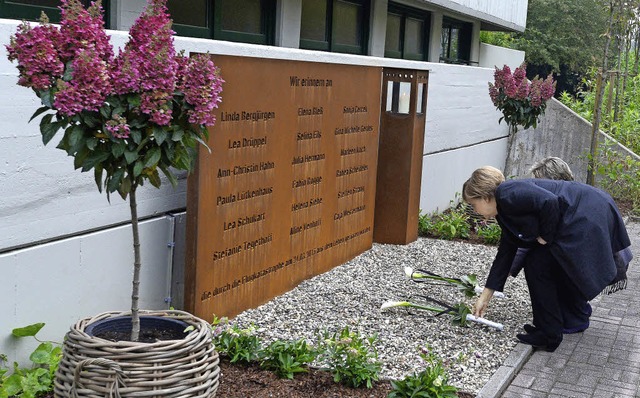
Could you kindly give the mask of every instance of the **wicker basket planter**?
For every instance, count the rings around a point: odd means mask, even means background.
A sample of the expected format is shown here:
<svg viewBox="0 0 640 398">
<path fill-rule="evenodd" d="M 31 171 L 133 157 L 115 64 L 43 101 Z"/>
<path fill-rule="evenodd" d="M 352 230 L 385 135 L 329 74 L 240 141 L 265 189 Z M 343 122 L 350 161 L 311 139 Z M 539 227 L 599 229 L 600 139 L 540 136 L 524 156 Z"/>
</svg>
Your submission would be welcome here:
<svg viewBox="0 0 640 398">
<path fill-rule="evenodd" d="M 166 317 L 182 321 L 195 328 L 180 340 L 169 340 L 147 343 L 124 341 L 113 342 L 89 335 L 85 330 L 90 324 L 113 317 L 130 316 L 128 312 L 109 312 L 81 320 L 75 324 L 67 334 L 63 347 L 63 356 L 56 374 L 54 398 L 119 398 L 138 397 L 161 398 L 211 398 L 215 396 L 219 383 L 219 357 L 213 346 L 210 326 L 207 322 L 188 313 L 180 311 L 164 311 L 160 312 L 140 311 L 141 316 L 151 316 Z"/>
</svg>

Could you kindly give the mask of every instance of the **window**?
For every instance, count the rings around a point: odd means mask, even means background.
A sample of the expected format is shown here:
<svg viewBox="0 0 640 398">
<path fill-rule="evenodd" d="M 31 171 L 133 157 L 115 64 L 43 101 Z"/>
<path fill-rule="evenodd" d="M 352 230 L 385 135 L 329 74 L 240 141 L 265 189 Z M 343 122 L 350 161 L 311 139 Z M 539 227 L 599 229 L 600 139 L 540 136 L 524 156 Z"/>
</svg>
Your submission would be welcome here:
<svg viewBox="0 0 640 398">
<path fill-rule="evenodd" d="M 400 6 L 395 4 L 389 4 L 387 17 L 387 21 L 385 45 L 385 57 L 398 58 L 423 61 L 427 60 L 428 52 L 430 21 L 430 14 L 427 12 Z"/>
<path fill-rule="evenodd" d="M 174 22 L 173 28 L 178 35 L 260 44 L 273 44 L 275 22 L 275 0 L 190 0 L 187 6 L 183 0 L 168 0 L 167 6 Z"/>
<path fill-rule="evenodd" d="M 440 61 L 448 63 L 470 64 L 471 37 L 472 35 L 472 24 L 444 17 L 443 21 L 441 43 L 441 50 Z"/>
<path fill-rule="evenodd" d="M 367 48 L 369 9 L 369 0 L 302 0 L 302 8 L 300 42 L 300 48 L 358 54 L 366 54 Z"/>
<path fill-rule="evenodd" d="M 43 11 L 52 23 L 60 23 L 60 11 L 58 8 L 61 4 L 61 0 L 0 0 L 0 18 L 15 19 L 31 21 L 38 21 Z M 105 17 L 105 26 L 109 27 L 109 0 L 103 0 L 102 5 Z M 86 7 L 90 6 L 91 0 L 81 0 L 81 3 Z"/>
</svg>

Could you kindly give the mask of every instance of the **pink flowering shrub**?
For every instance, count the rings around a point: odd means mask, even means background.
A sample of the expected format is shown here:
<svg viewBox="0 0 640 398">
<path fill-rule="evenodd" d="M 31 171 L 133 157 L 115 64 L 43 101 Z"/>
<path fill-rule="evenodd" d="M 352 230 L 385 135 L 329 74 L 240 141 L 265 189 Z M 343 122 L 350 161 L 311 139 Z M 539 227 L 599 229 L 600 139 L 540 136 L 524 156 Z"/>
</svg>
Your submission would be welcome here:
<svg viewBox="0 0 640 398">
<path fill-rule="evenodd" d="M 61 0 L 61 27 L 53 26 L 44 18 L 39 26 L 32 27 L 27 23 L 21 24 L 7 47 L 9 61 L 16 61 L 19 74 L 18 84 L 33 89 L 44 105 L 35 112 L 34 117 L 44 114 L 39 125 L 45 145 L 62 129 L 64 134 L 58 146 L 75 158 L 75 167 L 87 172 L 93 168 L 99 190 L 106 188 L 108 194 L 117 191 L 124 197 L 146 180 L 158 188 L 161 183 L 159 170 L 173 183 L 177 182 L 170 168 L 191 170 L 197 143 L 203 143 L 208 136 L 207 127 L 215 124 L 213 111 L 221 100 L 222 80 L 218 69 L 208 55 L 185 56 L 176 53 L 173 43 L 172 22 L 167 12 L 165 0 L 150 0 L 145 10 L 130 29 L 129 40 L 116 56 L 104 27 L 103 11 L 98 0 L 86 10 L 78 0 Z"/>
<path fill-rule="evenodd" d="M 49 24 L 45 15 L 40 25 L 33 27 L 26 23 L 20 25 L 7 48 L 9 61 L 16 61 L 19 74 L 18 84 L 33 89 L 43 105 L 34 114 L 30 120 L 42 115 L 40 129 L 44 145 L 48 144 L 60 130 L 64 131 L 58 147 L 74 158 L 74 167 L 85 172 L 93 169 L 98 190 L 107 190 L 107 196 L 116 191 L 130 202 L 133 237 L 134 259 L 132 302 L 132 340 L 137 342 L 139 334 L 138 298 L 141 262 L 135 190 L 147 180 L 155 187 L 161 186 L 160 170 L 174 186 L 178 182 L 171 169 L 188 170 L 193 168 L 198 143 L 204 144 L 208 136 L 207 126 L 213 126 L 216 120 L 213 111 L 221 100 L 222 79 L 218 70 L 208 55 L 201 54 L 188 57 L 176 53 L 173 43 L 173 34 L 165 0 L 149 0 L 147 7 L 131 28 L 127 44 L 115 56 L 103 23 L 103 11 L 98 0 L 85 10 L 78 0 L 61 0 L 61 28 Z"/>
<path fill-rule="evenodd" d="M 489 94 L 493 103 L 504 115 L 499 121 L 505 120 L 514 131 L 517 126 L 522 126 L 523 128 L 536 127 L 540 116 L 544 114 L 546 107 L 546 102 L 554 95 L 556 83 L 550 74 L 544 81 L 536 76 L 531 82 L 526 79 L 526 64 L 522 65 L 512 72 L 506 64 L 502 69 L 496 68 L 494 75 L 495 83 L 489 83 Z"/>
</svg>

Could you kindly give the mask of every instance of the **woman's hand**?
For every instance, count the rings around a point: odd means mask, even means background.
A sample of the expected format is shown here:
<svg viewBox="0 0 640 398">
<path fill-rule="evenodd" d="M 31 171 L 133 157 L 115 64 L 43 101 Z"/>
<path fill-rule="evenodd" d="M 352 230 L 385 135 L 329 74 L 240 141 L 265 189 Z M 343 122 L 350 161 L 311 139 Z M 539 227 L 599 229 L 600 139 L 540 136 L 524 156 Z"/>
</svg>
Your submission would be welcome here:
<svg viewBox="0 0 640 398">
<path fill-rule="evenodd" d="M 473 307 L 473 315 L 477 317 L 483 317 L 484 314 L 493 295 L 494 290 L 485 287 L 476 302 Z"/>
<path fill-rule="evenodd" d="M 537 237 L 537 239 L 538 243 L 542 245 L 546 245 L 548 243 L 541 237 Z"/>
</svg>

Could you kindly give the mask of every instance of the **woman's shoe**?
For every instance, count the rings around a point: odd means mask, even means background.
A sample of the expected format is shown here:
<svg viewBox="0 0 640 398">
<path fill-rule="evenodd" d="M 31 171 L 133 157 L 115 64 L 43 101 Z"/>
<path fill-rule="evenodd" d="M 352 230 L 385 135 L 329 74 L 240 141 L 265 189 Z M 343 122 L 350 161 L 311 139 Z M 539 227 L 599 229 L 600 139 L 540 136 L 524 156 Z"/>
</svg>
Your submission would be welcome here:
<svg viewBox="0 0 640 398">
<path fill-rule="evenodd" d="M 516 336 L 519 341 L 525 344 L 531 345 L 534 349 L 540 349 L 544 350 L 548 352 L 553 352 L 557 349 L 561 342 L 562 338 L 552 341 L 547 338 L 543 333 L 538 331 L 534 331 L 533 333 L 521 334 L 517 334 Z"/>
<path fill-rule="evenodd" d="M 538 331 L 538 329 L 533 325 L 529 324 L 525 324 L 524 326 L 523 324 L 523 330 L 527 333 L 534 333 Z"/>
</svg>

